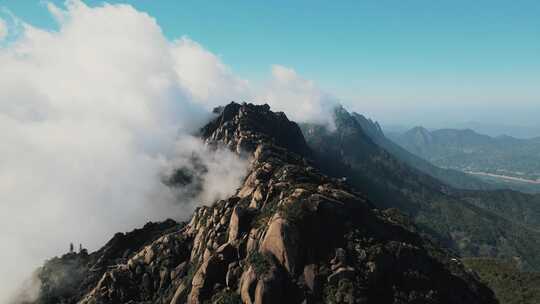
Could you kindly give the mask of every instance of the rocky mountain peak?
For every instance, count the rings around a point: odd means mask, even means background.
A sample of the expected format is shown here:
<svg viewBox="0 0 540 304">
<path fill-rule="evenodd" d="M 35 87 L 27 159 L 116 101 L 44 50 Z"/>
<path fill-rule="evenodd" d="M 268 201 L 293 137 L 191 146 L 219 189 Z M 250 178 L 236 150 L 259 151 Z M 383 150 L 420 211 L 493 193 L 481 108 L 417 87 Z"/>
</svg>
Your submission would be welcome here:
<svg viewBox="0 0 540 304">
<path fill-rule="evenodd" d="M 414 134 L 413 135 L 429 136 L 430 132 L 429 130 L 424 127 L 420 126 L 415 126 L 417 127 L 414 127 L 406 133 Z"/>
<path fill-rule="evenodd" d="M 384 133 L 381 127 L 378 122 L 364 116 L 364 115 L 355 112 L 351 114 L 353 115 L 353 116 L 360 125 L 362 128 L 372 139 L 383 138 L 385 137 Z"/>
<path fill-rule="evenodd" d="M 289 151 L 294 152 L 302 156 L 310 156 L 310 150 L 307 145 L 300 129 L 296 123 L 289 120 L 283 112 L 272 112 L 269 105 L 256 105 L 248 103 L 239 104 L 232 102 L 225 106 L 214 109 L 214 113 L 219 115 L 214 119 L 201 130 L 201 136 L 210 144 L 225 144 L 232 150 L 238 152 L 249 153 L 254 152 L 258 144 L 265 142 L 271 142 Z"/>
<path fill-rule="evenodd" d="M 433 140 L 433 136 L 429 130 L 423 127 L 419 126 L 417 126 L 408 131 L 402 135 L 404 137 L 413 139 L 416 144 L 417 142 L 417 145 L 427 145 L 431 144 Z"/>
<path fill-rule="evenodd" d="M 76 294 L 63 295 L 61 299 L 67 303 L 93 304 L 98 303 L 316 303 L 495 303 L 492 292 L 475 279 L 453 255 L 423 239 L 405 217 L 395 210 L 376 210 L 365 196 L 353 190 L 342 181 L 322 174 L 307 158 L 310 154 L 300 129 L 282 113 L 272 112 L 268 106 L 232 103 L 217 110 L 217 117 L 201 130 L 201 136 L 210 145 L 224 145 L 250 159 L 247 176 L 234 196 L 196 209 L 189 223 L 164 231 L 141 248 L 124 254 L 122 258 L 102 269 L 98 280 L 88 272 Z"/>
</svg>

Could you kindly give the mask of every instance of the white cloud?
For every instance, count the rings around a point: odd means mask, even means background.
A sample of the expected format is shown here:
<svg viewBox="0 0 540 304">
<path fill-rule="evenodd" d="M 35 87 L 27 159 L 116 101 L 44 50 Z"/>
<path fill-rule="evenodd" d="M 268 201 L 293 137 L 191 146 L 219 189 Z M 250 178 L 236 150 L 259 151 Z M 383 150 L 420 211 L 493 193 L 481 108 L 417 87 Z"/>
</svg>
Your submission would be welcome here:
<svg viewBox="0 0 540 304">
<path fill-rule="evenodd" d="M 328 123 L 328 111 L 335 101 L 312 82 L 301 78 L 294 70 L 279 66 L 272 67 L 272 81 L 257 90 L 246 81 L 236 76 L 219 58 L 194 41 L 184 37 L 172 42 L 166 39 L 154 18 L 127 5 L 104 4 L 98 7 L 90 7 L 79 1 L 69 0 L 63 8 L 48 3 L 48 10 L 59 24 L 59 31 L 47 31 L 16 20 L 20 28 L 15 41 L 0 49 L 0 178 L 0 214 L 5 215 L 0 222 L 0 239 L 7 250 L 0 251 L 0 303 L 7 303 L 7 297 L 45 259 L 64 252 L 70 242 L 80 242 L 94 250 L 116 232 L 130 230 L 150 220 L 161 220 L 172 216 L 180 219 L 191 213 L 195 203 L 208 203 L 218 198 L 230 195 L 237 187 L 245 171 L 245 163 L 227 151 L 209 152 L 199 141 L 188 135 L 209 117 L 208 109 L 232 100 L 245 101 L 255 100 L 270 103 L 274 110 L 285 111 L 293 120 Z M 195 153 L 209 170 L 203 181 L 205 191 L 194 200 L 178 202 L 179 196 L 161 183 L 160 177 L 172 168 L 189 165 L 189 158 Z"/>
<path fill-rule="evenodd" d="M 183 156 L 197 152 L 210 170 L 205 179 L 208 188 L 197 199 L 213 199 L 231 194 L 239 184 L 245 165 L 230 153 L 219 151 L 219 161 L 196 140 L 186 134 L 199 126 L 208 115 L 205 105 L 213 105 L 220 95 L 229 90 L 228 85 L 242 82 L 234 78 L 217 58 L 187 38 L 174 43 L 167 41 L 153 18 L 126 5 L 105 5 L 98 7 L 89 7 L 78 1 L 68 1 L 65 9 L 48 5 L 59 24 L 59 31 L 50 32 L 24 24 L 24 30 L 16 41 L 0 50 L 0 171 L 0 214 L 4 215 L 0 221 L 0 238 L 4 247 L 0 254 L 0 302 L 6 304 L 8 296 L 32 270 L 47 258 L 65 252 L 69 242 L 81 242 L 92 250 L 101 245 L 117 231 L 131 230 L 150 220 L 161 220 L 172 216 L 180 220 L 192 212 L 194 201 L 179 204 L 176 195 L 159 181 L 161 172 L 182 161 Z M 212 79 L 217 83 L 206 89 L 203 84 L 205 79 Z M 223 183 L 211 183 L 211 179 L 218 179 Z M 181 149 L 177 151 L 179 132 Z"/>
<path fill-rule="evenodd" d="M 265 98 L 274 110 L 284 111 L 290 119 L 300 122 L 318 123 L 333 126 L 332 111 L 335 106 L 338 105 L 338 101 L 333 97 L 319 88 L 314 82 L 303 78 L 290 68 L 278 65 L 273 65 L 271 71 L 272 79 L 265 89 L 264 94 Z"/>
<path fill-rule="evenodd" d="M 208 107 L 213 107 L 221 105 L 225 102 L 233 100 L 240 101 L 248 101 L 253 98 L 253 94 L 249 85 L 248 81 L 241 79 L 233 74 L 227 66 L 214 54 L 206 50 L 198 43 L 186 37 L 182 38 L 174 42 L 172 51 L 175 59 L 175 69 L 179 76 L 181 84 L 188 90 L 195 99 Z"/>
<path fill-rule="evenodd" d="M 8 30 L 6 22 L 1 18 L 0 19 L 0 41 L 4 40 L 7 36 L 8 34 Z"/>
</svg>

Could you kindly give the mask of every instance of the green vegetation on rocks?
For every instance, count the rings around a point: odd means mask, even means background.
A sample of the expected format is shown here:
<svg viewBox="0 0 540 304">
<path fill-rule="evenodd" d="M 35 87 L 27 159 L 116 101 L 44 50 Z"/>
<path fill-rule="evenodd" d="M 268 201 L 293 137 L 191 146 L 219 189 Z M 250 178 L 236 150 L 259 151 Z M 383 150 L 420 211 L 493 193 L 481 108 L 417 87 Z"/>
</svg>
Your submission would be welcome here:
<svg viewBox="0 0 540 304">
<path fill-rule="evenodd" d="M 518 268 L 515 261 L 510 261 L 488 258 L 469 258 L 463 260 L 464 264 L 478 273 L 480 277 L 494 292 L 501 304 L 535 304 L 540 303 L 540 273 L 536 272 L 521 272 Z"/>
</svg>

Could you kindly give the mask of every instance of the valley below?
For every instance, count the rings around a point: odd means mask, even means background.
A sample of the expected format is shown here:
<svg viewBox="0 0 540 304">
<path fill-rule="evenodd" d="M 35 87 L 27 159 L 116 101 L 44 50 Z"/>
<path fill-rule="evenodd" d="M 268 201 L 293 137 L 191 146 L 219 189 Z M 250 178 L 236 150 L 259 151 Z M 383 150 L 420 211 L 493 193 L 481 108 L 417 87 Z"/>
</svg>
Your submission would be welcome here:
<svg viewBox="0 0 540 304">
<path fill-rule="evenodd" d="M 540 179 L 531 180 L 531 179 L 522 178 L 514 176 L 497 174 L 487 172 L 473 171 L 463 171 L 466 173 L 474 175 L 481 176 L 489 177 L 505 181 L 511 181 L 524 183 L 540 185 Z"/>
</svg>

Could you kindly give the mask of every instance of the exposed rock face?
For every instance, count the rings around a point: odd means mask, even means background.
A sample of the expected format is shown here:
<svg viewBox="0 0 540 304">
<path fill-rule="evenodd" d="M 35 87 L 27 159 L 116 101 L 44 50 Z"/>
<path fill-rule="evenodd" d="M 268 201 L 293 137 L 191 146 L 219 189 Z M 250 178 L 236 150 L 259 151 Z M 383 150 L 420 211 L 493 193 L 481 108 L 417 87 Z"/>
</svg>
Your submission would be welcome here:
<svg viewBox="0 0 540 304">
<path fill-rule="evenodd" d="M 70 297 L 68 303 L 258 303 L 496 303 L 490 290 L 478 282 L 452 255 L 424 240 L 393 212 L 375 210 L 365 197 L 351 189 L 341 181 L 322 175 L 309 161 L 310 152 L 297 125 L 289 121 L 284 114 L 271 112 L 268 106 L 232 103 L 221 109 L 218 117 L 202 130 L 202 136 L 209 145 L 225 145 L 237 152 L 250 158 L 249 171 L 244 183 L 234 196 L 197 209 L 189 223 L 172 231 L 166 231 L 159 237 L 102 274 L 100 280 L 81 297 Z"/>
<path fill-rule="evenodd" d="M 179 230 L 182 226 L 171 219 L 160 223 L 148 223 L 143 228 L 134 230 L 128 233 L 118 233 L 104 246 L 99 250 L 90 254 L 84 249 L 77 253 L 73 252 L 60 257 L 49 260 L 38 272 L 38 276 L 42 283 L 41 290 L 37 303 L 51 304 L 62 303 L 75 303 L 104 279 L 104 274 L 110 269 L 126 263 L 128 257 L 137 254 L 147 245 L 151 244 L 154 240 L 169 232 Z M 138 271 L 143 271 L 139 267 Z"/>
</svg>

